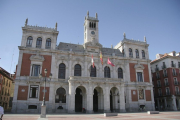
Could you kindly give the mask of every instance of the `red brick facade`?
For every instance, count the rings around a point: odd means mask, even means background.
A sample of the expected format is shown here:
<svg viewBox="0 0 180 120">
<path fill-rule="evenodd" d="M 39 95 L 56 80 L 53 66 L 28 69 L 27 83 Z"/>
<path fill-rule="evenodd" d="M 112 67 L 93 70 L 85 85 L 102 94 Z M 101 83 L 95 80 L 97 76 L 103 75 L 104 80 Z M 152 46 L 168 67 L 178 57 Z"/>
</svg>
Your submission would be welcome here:
<svg viewBox="0 0 180 120">
<path fill-rule="evenodd" d="M 151 90 L 145 90 L 146 97 L 146 101 L 151 101 L 152 100 L 151 97 Z"/>
<path fill-rule="evenodd" d="M 131 95 L 132 101 L 138 101 L 138 95 L 137 90 L 131 90 Z M 135 94 L 133 94 L 134 91 Z"/>
<path fill-rule="evenodd" d="M 21 68 L 21 72 L 20 76 L 30 76 L 29 73 L 30 75 L 31 60 L 30 59 L 31 55 L 34 55 L 32 54 L 23 53 L 22 62 Z M 42 68 L 42 74 L 44 77 L 44 71 L 43 71 L 46 67 L 47 71 L 48 69 L 47 76 L 49 76 L 51 69 L 51 58 L 53 58 L 49 55 L 41 55 L 43 56 L 45 60 L 43 61 Z"/>
<path fill-rule="evenodd" d="M 18 91 L 18 93 L 17 100 L 27 100 L 28 94 L 28 86 L 19 86 Z"/>
<path fill-rule="evenodd" d="M 44 92 L 42 91 L 44 91 L 44 87 L 40 87 L 40 92 L 39 101 L 42 101 L 43 99 Z M 47 91 L 45 94 L 45 101 L 49 101 L 49 87 L 46 87 L 46 91 Z"/>
<path fill-rule="evenodd" d="M 136 71 L 134 67 L 136 64 L 137 63 L 129 63 L 130 74 L 130 78 L 131 82 L 136 82 Z M 143 69 L 144 75 L 144 82 L 150 82 L 149 78 L 149 74 L 148 65 L 146 64 L 142 64 L 144 67 L 144 71 Z"/>
</svg>

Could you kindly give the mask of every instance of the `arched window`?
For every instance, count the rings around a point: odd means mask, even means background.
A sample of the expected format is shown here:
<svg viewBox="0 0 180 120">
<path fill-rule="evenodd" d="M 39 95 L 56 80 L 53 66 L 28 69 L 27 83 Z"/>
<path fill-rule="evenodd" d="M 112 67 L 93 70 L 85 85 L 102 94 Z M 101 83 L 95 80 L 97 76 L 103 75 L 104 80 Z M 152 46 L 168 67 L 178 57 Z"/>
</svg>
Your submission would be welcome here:
<svg viewBox="0 0 180 120">
<path fill-rule="evenodd" d="M 63 79 L 65 79 L 65 73 L 66 67 L 64 63 L 61 63 L 59 66 L 59 74 L 58 78 Z"/>
<path fill-rule="evenodd" d="M 46 41 L 46 49 L 50 49 L 51 47 L 51 39 L 49 37 Z"/>
<path fill-rule="evenodd" d="M 96 77 L 96 67 L 94 65 L 94 69 L 92 65 L 91 64 L 91 68 L 90 77 Z"/>
<path fill-rule="evenodd" d="M 110 78 L 110 69 L 107 65 L 104 69 L 104 77 L 106 78 Z"/>
<path fill-rule="evenodd" d="M 42 40 L 42 38 L 40 37 L 38 37 L 36 43 L 36 48 L 41 48 Z"/>
<path fill-rule="evenodd" d="M 96 28 L 96 23 L 94 23 L 94 28 Z"/>
<path fill-rule="evenodd" d="M 129 57 L 133 57 L 132 49 L 130 47 L 129 50 Z"/>
<path fill-rule="evenodd" d="M 142 52 L 142 58 L 145 59 L 145 53 L 143 49 Z"/>
<path fill-rule="evenodd" d="M 32 47 L 32 43 L 33 39 L 30 35 L 27 39 L 26 47 Z"/>
<path fill-rule="evenodd" d="M 95 27 L 92 25 L 94 25 L 92 21 L 91 26 L 93 28 Z"/>
<path fill-rule="evenodd" d="M 58 88 L 56 92 L 56 97 L 55 95 L 56 99 L 55 97 L 55 103 L 59 103 L 61 100 L 62 103 L 66 103 L 66 92 L 64 88 Z"/>
<path fill-rule="evenodd" d="M 118 78 L 123 78 L 123 72 L 122 68 L 118 68 Z"/>
<path fill-rule="evenodd" d="M 91 23 L 90 21 L 89 26 L 91 29 Z"/>
<path fill-rule="evenodd" d="M 74 71 L 74 76 L 81 76 L 81 67 L 78 63 L 77 65 L 76 63 Z"/>
<path fill-rule="evenodd" d="M 136 48 L 136 52 L 135 50 L 136 54 L 136 58 L 139 58 L 139 52 Z"/>
</svg>

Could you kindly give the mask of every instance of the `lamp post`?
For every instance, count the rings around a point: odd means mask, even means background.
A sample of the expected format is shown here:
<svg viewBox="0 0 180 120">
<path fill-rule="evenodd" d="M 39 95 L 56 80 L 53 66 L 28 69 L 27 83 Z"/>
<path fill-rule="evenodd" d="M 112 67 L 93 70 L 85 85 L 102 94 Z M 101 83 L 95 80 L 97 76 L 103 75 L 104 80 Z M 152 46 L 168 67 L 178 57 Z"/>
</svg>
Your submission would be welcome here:
<svg viewBox="0 0 180 120">
<path fill-rule="evenodd" d="M 45 94 L 46 90 L 45 92 L 46 85 L 46 81 L 47 69 L 44 69 L 45 78 L 44 87 L 43 93 L 44 91 L 43 97 L 43 101 L 41 107 L 41 113 L 40 118 L 46 118 L 46 109 L 45 98 Z M 49 77 L 51 80 L 52 74 L 52 73 L 50 73 Z M 39 74 L 39 78 L 42 78 L 42 74 Z"/>
</svg>

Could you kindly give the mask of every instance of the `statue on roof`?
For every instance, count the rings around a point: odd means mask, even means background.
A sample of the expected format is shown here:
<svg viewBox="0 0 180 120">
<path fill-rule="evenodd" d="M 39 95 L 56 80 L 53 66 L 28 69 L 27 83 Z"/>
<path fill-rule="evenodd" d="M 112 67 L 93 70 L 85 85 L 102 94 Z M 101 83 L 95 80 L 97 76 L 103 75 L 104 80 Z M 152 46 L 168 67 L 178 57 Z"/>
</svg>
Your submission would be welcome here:
<svg viewBox="0 0 180 120">
<path fill-rule="evenodd" d="M 57 23 L 56 21 L 55 28 L 57 31 Z"/>
<path fill-rule="evenodd" d="M 144 42 L 146 42 L 146 37 L 144 35 Z"/>
<path fill-rule="evenodd" d="M 28 22 L 28 17 L 25 22 L 25 26 L 27 26 Z"/>
<path fill-rule="evenodd" d="M 126 36 L 125 31 L 123 34 L 125 40 Z"/>
<path fill-rule="evenodd" d="M 89 16 L 89 11 L 87 11 L 87 16 Z"/>
<path fill-rule="evenodd" d="M 98 18 L 98 16 L 96 12 L 95 18 Z"/>
</svg>

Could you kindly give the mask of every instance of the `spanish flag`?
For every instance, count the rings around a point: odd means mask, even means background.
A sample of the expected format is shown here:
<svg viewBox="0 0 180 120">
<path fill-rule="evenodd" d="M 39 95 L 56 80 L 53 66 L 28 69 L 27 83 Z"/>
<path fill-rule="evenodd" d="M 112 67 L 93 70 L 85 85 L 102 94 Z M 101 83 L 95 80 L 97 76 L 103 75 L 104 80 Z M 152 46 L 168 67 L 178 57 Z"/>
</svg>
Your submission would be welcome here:
<svg viewBox="0 0 180 120">
<path fill-rule="evenodd" d="M 103 66 L 103 62 L 102 53 L 100 50 L 100 57 L 101 63 Z"/>
</svg>

